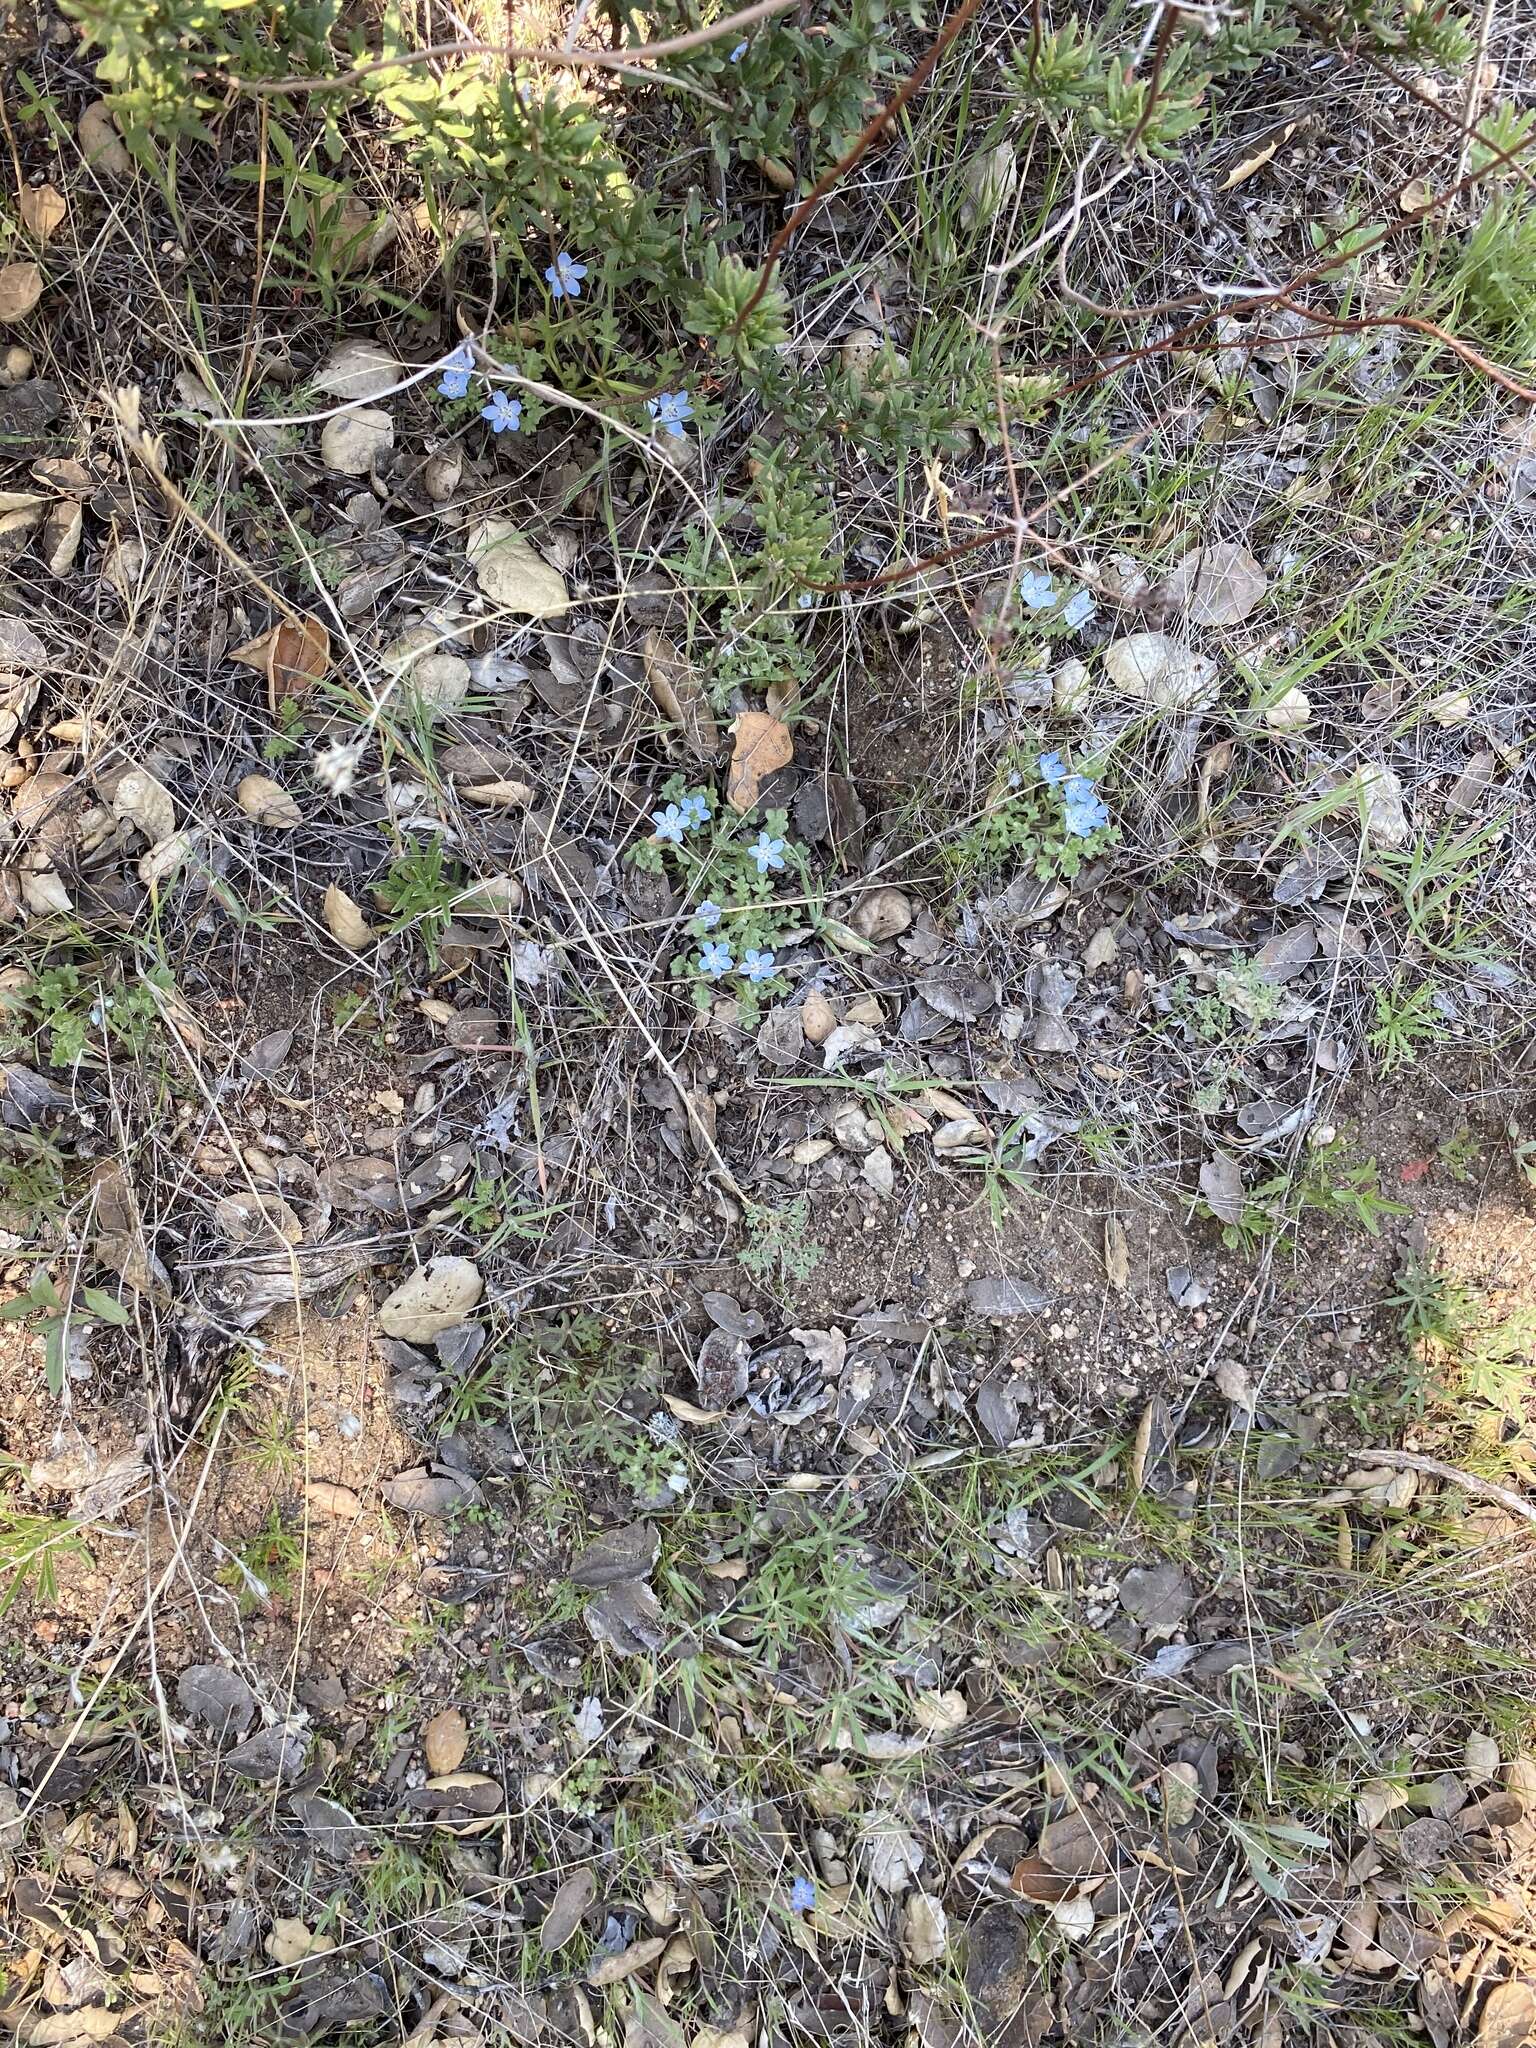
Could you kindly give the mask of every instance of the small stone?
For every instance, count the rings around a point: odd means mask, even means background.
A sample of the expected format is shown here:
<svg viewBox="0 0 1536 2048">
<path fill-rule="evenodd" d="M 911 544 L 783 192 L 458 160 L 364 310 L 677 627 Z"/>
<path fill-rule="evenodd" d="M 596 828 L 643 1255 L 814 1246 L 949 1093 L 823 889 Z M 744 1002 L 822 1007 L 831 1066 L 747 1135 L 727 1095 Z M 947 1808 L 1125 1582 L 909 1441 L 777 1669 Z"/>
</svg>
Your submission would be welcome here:
<svg viewBox="0 0 1536 2048">
<path fill-rule="evenodd" d="M 334 473 L 358 477 L 367 476 L 380 458 L 393 447 L 394 427 L 389 414 L 375 408 L 363 407 L 340 414 L 328 421 L 321 432 L 320 453 L 322 462 Z"/>
<path fill-rule="evenodd" d="M 1052 681 L 1052 707 L 1055 715 L 1062 718 L 1076 718 L 1086 714 L 1091 695 L 1091 677 L 1087 665 L 1079 659 L 1073 658 L 1066 661 L 1055 671 Z"/>
<path fill-rule="evenodd" d="M 882 1200 L 890 1197 L 894 1189 L 894 1167 L 890 1155 L 883 1145 L 878 1145 L 865 1155 L 861 1165 L 861 1173 L 865 1180 Z"/>
<path fill-rule="evenodd" d="M 469 1259 L 456 1256 L 439 1256 L 403 1281 L 381 1304 L 377 1316 L 384 1335 L 415 1343 L 427 1342 L 465 1320 L 470 1310 L 481 1300 L 485 1286 L 478 1269 Z"/>
</svg>

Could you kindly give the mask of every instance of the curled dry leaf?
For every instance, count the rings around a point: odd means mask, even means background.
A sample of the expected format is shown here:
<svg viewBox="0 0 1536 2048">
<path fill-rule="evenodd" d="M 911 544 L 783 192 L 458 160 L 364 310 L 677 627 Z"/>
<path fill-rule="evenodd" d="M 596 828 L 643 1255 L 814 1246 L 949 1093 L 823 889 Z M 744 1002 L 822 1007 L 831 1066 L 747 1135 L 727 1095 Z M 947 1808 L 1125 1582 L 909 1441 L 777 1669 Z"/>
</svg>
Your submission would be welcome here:
<svg viewBox="0 0 1536 2048">
<path fill-rule="evenodd" d="M 42 296 L 44 281 L 38 265 L 31 262 L 19 262 L 0 266 L 0 325 L 20 321 L 33 311 Z"/>
<path fill-rule="evenodd" d="M 46 243 L 62 224 L 67 214 L 67 203 L 62 194 L 50 184 L 23 188 L 19 200 L 19 213 L 26 232 L 41 243 Z"/>
<path fill-rule="evenodd" d="M 40 550 L 49 574 L 58 579 L 66 576 L 74 564 L 83 532 L 82 507 L 72 499 L 53 504 L 44 519 Z"/>
<path fill-rule="evenodd" d="M 557 1890 L 539 1931 L 539 1945 L 544 1954 L 554 1954 L 574 1936 L 587 1909 L 596 1897 L 597 1883 L 594 1872 L 589 1868 L 582 1868 L 566 1879 Z"/>
<path fill-rule="evenodd" d="M 110 109 L 103 100 L 88 105 L 79 116 L 77 134 L 87 166 L 109 178 L 126 179 L 132 175 L 133 159 L 121 137 Z"/>
<path fill-rule="evenodd" d="M 1267 578 L 1261 566 L 1248 550 L 1234 543 L 1220 542 L 1193 550 L 1180 561 L 1158 587 L 1157 594 L 1192 624 L 1200 627 L 1229 626 L 1246 620 L 1267 592 Z"/>
<path fill-rule="evenodd" d="M 323 903 L 322 912 L 327 928 L 338 943 L 355 952 L 360 951 L 374 942 L 376 935 L 356 902 L 334 882 L 327 886 Z"/>
<path fill-rule="evenodd" d="M 757 802 L 762 783 L 772 774 L 792 761 L 794 752 L 793 740 L 787 726 L 766 712 L 750 710 L 740 714 L 733 726 L 734 739 L 727 786 L 728 802 L 739 811 L 747 811 Z"/>
<path fill-rule="evenodd" d="M 719 751 L 719 730 L 706 692 L 691 664 L 665 634 L 650 628 L 642 639 L 642 654 L 647 681 L 653 698 L 664 717 L 677 726 L 693 758 L 703 762 L 712 760 Z"/>
<path fill-rule="evenodd" d="M 246 815 L 259 825 L 282 830 L 296 828 L 302 821 L 302 813 L 291 794 L 270 777 L 258 772 L 243 777 L 237 788 L 237 802 Z"/>
</svg>

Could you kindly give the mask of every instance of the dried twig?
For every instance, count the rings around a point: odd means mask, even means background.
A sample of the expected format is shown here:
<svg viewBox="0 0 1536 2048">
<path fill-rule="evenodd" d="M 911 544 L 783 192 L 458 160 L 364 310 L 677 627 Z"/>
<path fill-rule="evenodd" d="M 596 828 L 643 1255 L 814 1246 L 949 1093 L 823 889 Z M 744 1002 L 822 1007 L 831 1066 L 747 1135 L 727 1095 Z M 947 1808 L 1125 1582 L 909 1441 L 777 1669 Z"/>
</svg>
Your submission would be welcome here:
<svg viewBox="0 0 1536 2048">
<path fill-rule="evenodd" d="M 1385 1465 L 1398 1467 L 1439 1479 L 1464 1491 L 1490 1500 L 1516 1516 L 1536 1525 L 1536 1507 L 1523 1496 L 1498 1483 L 1484 1479 L 1426 1455 L 1382 1448 L 1369 1448 L 1357 1454 L 1362 1464 L 1372 1461 Z"/>
</svg>

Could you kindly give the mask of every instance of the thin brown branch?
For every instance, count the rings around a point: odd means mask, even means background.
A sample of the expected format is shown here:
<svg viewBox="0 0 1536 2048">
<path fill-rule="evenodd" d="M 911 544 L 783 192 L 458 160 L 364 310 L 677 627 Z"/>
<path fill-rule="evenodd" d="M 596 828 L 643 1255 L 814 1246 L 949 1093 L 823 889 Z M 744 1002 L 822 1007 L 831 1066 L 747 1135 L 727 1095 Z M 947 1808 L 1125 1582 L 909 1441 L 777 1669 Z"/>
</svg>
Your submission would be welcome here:
<svg viewBox="0 0 1536 2048">
<path fill-rule="evenodd" d="M 819 180 L 775 235 L 766 253 L 757 283 L 728 333 L 739 336 L 745 322 L 766 294 L 779 260 L 792 237 L 838 183 L 851 170 L 931 74 L 943 54 L 975 14 L 981 0 L 962 0 L 962 5 L 952 15 L 899 89 L 865 126 L 848 150 Z"/>
</svg>

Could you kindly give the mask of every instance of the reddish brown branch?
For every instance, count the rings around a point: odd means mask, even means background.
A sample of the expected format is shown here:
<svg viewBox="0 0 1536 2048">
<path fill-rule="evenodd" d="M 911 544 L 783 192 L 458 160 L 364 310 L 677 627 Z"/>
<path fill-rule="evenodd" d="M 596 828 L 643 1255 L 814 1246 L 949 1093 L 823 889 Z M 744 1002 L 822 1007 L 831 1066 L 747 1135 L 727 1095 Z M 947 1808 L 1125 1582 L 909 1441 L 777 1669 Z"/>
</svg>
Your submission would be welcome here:
<svg viewBox="0 0 1536 2048">
<path fill-rule="evenodd" d="M 728 332 L 732 337 L 740 334 L 745 322 L 767 292 L 775 269 L 792 237 L 843 177 L 851 170 L 931 74 L 943 54 L 975 14 L 981 0 L 964 0 L 895 94 L 864 127 L 848 150 L 818 181 L 776 233 L 765 255 L 757 284 Z"/>
</svg>

